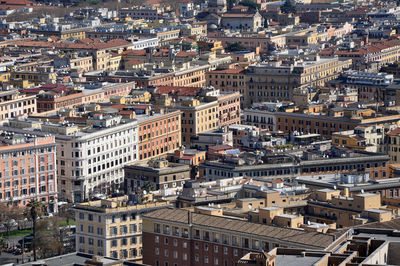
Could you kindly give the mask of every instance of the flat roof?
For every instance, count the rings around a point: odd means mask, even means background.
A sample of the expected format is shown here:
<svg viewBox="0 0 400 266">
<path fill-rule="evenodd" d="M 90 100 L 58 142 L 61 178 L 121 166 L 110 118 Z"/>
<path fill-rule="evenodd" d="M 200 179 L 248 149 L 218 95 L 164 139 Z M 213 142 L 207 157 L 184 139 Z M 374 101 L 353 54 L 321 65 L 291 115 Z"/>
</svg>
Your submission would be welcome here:
<svg viewBox="0 0 400 266">
<path fill-rule="evenodd" d="M 313 265 L 318 262 L 321 258 L 322 257 L 317 257 L 305 256 L 303 257 L 299 255 L 277 255 L 276 258 L 276 265 L 295 266 L 306 266 Z"/>
</svg>

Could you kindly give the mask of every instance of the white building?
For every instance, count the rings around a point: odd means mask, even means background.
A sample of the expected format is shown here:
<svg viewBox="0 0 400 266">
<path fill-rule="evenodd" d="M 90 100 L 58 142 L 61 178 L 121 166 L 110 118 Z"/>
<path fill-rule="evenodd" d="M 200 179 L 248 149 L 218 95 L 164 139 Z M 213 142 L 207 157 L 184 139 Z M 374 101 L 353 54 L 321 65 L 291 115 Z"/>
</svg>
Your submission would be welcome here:
<svg viewBox="0 0 400 266">
<path fill-rule="evenodd" d="M 85 200 L 98 193 L 105 194 L 116 192 L 123 183 L 124 177 L 123 165 L 137 161 L 138 128 L 136 120 L 121 120 L 120 116 L 110 117 L 102 117 L 101 115 L 94 118 L 87 119 L 85 128 L 79 128 L 75 125 L 66 123 L 62 124 L 41 123 L 31 120 L 32 124 L 36 128 L 27 128 L 29 120 L 20 121 L 16 120 L 10 121 L 10 126 L 4 130 L 38 135 L 55 134 L 57 146 L 57 165 L 59 181 L 59 199 L 74 202 L 79 202 Z"/>
</svg>

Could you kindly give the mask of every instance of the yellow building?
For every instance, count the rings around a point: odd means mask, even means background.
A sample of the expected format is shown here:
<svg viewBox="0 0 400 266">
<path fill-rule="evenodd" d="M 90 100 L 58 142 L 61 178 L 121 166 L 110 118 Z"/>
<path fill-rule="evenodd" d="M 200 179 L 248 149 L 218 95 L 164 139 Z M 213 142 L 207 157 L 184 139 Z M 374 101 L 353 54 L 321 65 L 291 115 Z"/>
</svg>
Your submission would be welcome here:
<svg viewBox="0 0 400 266">
<path fill-rule="evenodd" d="M 196 99 L 182 100 L 180 104 L 176 108 L 182 111 L 182 144 L 190 145 L 192 137 L 196 137 L 200 133 L 218 128 L 218 102 L 214 101 L 205 103 L 200 101 Z"/>
<path fill-rule="evenodd" d="M 37 112 L 36 107 L 36 95 L 30 95 L 28 96 L 19 92 L 18 90 L 11 90 L 9 91 L 0 91 L 0 120 L 3 120 L 23 115 L 33 114 Z"/>
<path fill-rule="evenodd" d="M 20 80 L 24 81 L 26 80 L 30 83 L 35 83 L 33 84 L 38 85 L 42 83 L 49 83 L 53 84 L 56 82 L 57 74 L 54 72 L 52 67 L 48 67 L 48 68 L 36 71 L 15 71 L 11 72 L 11 82 L 14 86 L 15 82 L 19 82 Z"/>
<path fill-rule="evenodd" d="M 142 260 L 142 214 L 149 211 L 164 208 L 171 206 L 168 202 L 162 202 L 138 204 L 131 204 L 127 196 L 120 197 L 77 204 L 74 208 L 75 212 L 76 228 L 76 250 L 80 252 L 139 262 Z"/>
</svg>

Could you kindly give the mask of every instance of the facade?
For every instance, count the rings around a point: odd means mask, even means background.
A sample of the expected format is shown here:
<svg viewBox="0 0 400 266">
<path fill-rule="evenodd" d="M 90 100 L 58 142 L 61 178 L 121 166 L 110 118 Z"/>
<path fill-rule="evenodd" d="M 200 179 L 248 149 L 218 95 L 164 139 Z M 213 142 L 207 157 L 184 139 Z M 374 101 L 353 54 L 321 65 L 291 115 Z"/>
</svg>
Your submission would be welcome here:
<svg viewBox="0 0 400 266">
<path fill-rule="evenodd" d="M 26 95 L 21 93 L 17 90 L 10 90 L 6 91 L 0 91 L 0 119 L 3 120 L 19 116 L 26 115 L 35 114 L 37 110 L 36 107 L 36 97 L 32 95 Z"/>
<path fill-rule="evenodd" d="M 393 74 L 379 73 L 373 73 L 354 71 L 348 71 L 343 74 L 339 79 L 330 81 L 330 84 L 336 87 L 341 88 L 346 88 L 357 89 L 358 93 L 358 102 L 364 103 L 379 102 L 384 102 L 386 98 L 386 88 L 392 84 L 394 80 Z"/>
<path fill-rule="evenodd" d="M 98 193 L 108 194 L 114 192 L 122 186 L 124 175 L 123 166 L 128 163 L 131 163 L 137 160 L 137 149 L 138 143 L 137 126 L 137 122 L 133 120 L 128 120 L 121 123 L 121 116 L 111 117 L 96 116 L 98 117 L 86 120 L 86 128 L 80 129 L 76 126 L 66 123 L 55 124 L 49 123 L 44 123 L 33 120 L 16 120 L 10 121 L 10 127 L 3 127 L 9 132 L 40 135 L 54 134 L 58 145 L 57 154 L 57 167 L 59 183 L 58 190 L 60 198 L 65 201 L 76 202 L 80 202 L 88 199 Z M 35 132 L 27 128 L 36 128 Z"/>
<path fill-rule="evenodd" d="M 50 90 L 43 93 L 39 93 L 37 96 L 37 106 L 38 112 L 56 111 L 65 108 L 74 107 L 82 104 L 102 102 L 109 100 L 114 96 L 128 96 L 133 89 L 135 89 L 135 82 L 127 82 L 129 83 L 115 84 L 107 84 L 106 86 L 96 89 L 85 89 L 80 91 L 78 90 L 76 91 L 70 88 Z"/>
<path fill-rule="evenodd" d="M 337 58 L 322 59 L 317 56 L 314 61 L 306 61 L 288 65 L 283 64 L 280 61 L 276 62 L 250 65 L 246 73 L 246 90 L 245 101 L 244 106 L 251 106 L 254 102 L 273 101 L 293 101 L 293 89 L 303 86 L 324 86 L 327 81 L 337 78 L 340 73 L 351 65 L 351 60 L 347 60 L 341 61 Z"/>
<path fill-rule="evenodd" d="M 182 114 L 182 144 L 190 145 L 191 137 L 196 137 L 200 133 L 218 128 L 219 119 L 218 118 L 218 101 L 206 102 L 201 102 L 196 99 L 190 99 L 181 101 L 179 106 L 174 107 L 180 110 Z"/>
<path fill-rule="evenodd" d="M 228 126 L 234 124 L 240 124 L 241 120 L 240 115 L 241 115 L 241 111 L 240 102 L 241 94 L 238 92 L 234 92 L 232 93 L 220 93 L 220 94 L 217 98 L 218 105 L 218 110 L 219 126 Z"/>
<path fill-rule="evenodd" d="M 351 197 L 347 194 L 349 190 L 345 190 L 343 196 L 335 194 L 336 191 L 328 190 L 320 190 L 318 199 L 309 200 L 306 209 L 306 218 L 311 221 L 315 221 L 328 224 L 335 223 L 337 228 L 343 228 L 358 225 L 365 224 L 369 222 L 383 222 L 392 220 L 394 216 L 391 209 L 381 206 L 381 198 L 380 194 L 370 193 L 363 193 L 354 195 Z"/>
<path fill-rule="evenodd" d="M 279 246 L 288 247 L 326 248 L 335 241 L 334 235 L 300 231 L 294 229 L 273 227 L 267 225 L 250 223 L 246 221 L 220 216 L 202 214 L 180 209 L 168 209 L 151 212 L 143 216 L 143 255 L 145 264 L 154 265 L 202 265 L 234 265 L 244 255 L 250 251 L 263 250 L 267 251 Z"/>
<path fill-rule="evenodd" d="M 127 9 L 121 9 L 119 12 L 121 17 L 129 17 L 133 19 L 137 19 L 154 20 L 158 20 L 162 18 L 162 15 L 158 9 L 148 7 L 150 8 L 131 9 L 125 8 Z"/>
<path fill-rule="evenodd" d="M 153 190 L 156 190 L 172 188 L 181 188 L 186 181 L 190 180 L 191 174 L 191 169 L 189 165 L 180 164 L 176 163 L 170 163 L 164 159 L 154 159 L 149 161 L 145 164 L 133 164 L 125 166 L 124 170 L 125 172 L 125 187 L 127 192 L 135 191 L 141 189 L 149 184 L 152 186 Z"/>
<path fill-rule="evenodd" d="M 133 204 L 129 201 L 127 196 L 116 198 L 112 198 L 105 200 L 92 201 L 78 204 L 74 207 L 75 212 L 76 230 L 76 250 L 80 252 L 124 260 L 139 262 L 142 260 L 142 215 L 147 212 L 163 208 L 167 208 L 171 205 L 167 202 L 162 202 Z"/>
<path fill-rule="evenodd" d="M 380 154 L 368 153 L 364 155 L 345 158 L 338 158 L 322 159 L 308 160 L 297 162 L 279 163 L 248 165 L 243 163 L 239 164 L 215 161 L 206 161 L 200 165 L 201 176 L 208 181 L 216 180 L 231 177 L 238 177 L 242 176 L 253 177 L 263 177 L 264 179 L 283 178 L 289 178 L 297 176 L 310 176 L 340 173 L 352 173 L 358 171 L 369 175 L 371 179 L 382 179 L 388 177 L 388 168 L 389 156 Z"/>
<path fill-rule="evenodd" d="M 33 198 L 43 203 L 47 212 L 52 213 L 57 211 L 57 202 L 58 198 L 56 158 L 56 145 L 54 137 L 27 137 L 23 135 L 2 131 L 0 138 L 1 139 L 0 156 L 0 171 L 1 175 L 0 184 L 0 201 L 18 207 L 25 207 Z"/>
<path fill-rule="evenodd" d="M 399 163 L 400 161 L 400 129 L 395 129 L 387 133 L 386 143 L 387 147 L 387 152 L 390 157 L 390 162 L 393 163 Z"/>
<path fill-rule="evenodd" d="M 227 29 L 236 30 L 246 31 L 257 32 L 258 28 L 262 27 L 263 25 L 263 17 L 257 12 L 253 14 L 245 13 L 226 13 L 222 15 L 221 22 L 221 26 Z"/>
<path fill-rule="evenodd" d="M 136 117 L 138 121 L 139 149 L 138 147 L 139 160 L 146 160 L 163 155 L 164 155 L 177 149 L 181 146 L 181 114 L 179 110 L 164 114 L 156 114 L 140 116 Z"/>
</svg>

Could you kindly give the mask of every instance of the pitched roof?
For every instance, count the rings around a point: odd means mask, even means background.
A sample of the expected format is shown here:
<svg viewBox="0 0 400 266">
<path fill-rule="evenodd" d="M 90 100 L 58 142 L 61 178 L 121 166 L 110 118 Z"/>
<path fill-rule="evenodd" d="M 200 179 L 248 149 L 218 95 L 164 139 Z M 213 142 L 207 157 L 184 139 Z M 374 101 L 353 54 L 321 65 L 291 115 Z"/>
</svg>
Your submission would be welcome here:
<svg viewBox="0 0 400 266">
<path fill-rule="evenodd" d="M 322 248 L 328 247 L 335 239 L 334 235 L 315 232 L 309 232 L 288 228 L 284 228 L 262 224 L 258 224 L 227 217 L 216 216 L 194 213 L 190 216 L 192 217 L 191 224 L 196 226 L 197 225 L 212 230 L 217 229 L 227 230 L 241 234 L 250 234 L 256 236 L 270 238 L 286 242 L 288 246 L 307 245 L 311 247 Z M 188 211 L 181 209 L 161 209 L 163 210 L 158 210 L 145 214 L 144 217 L 166 221 L 188 224 Z"/>
</svg>

